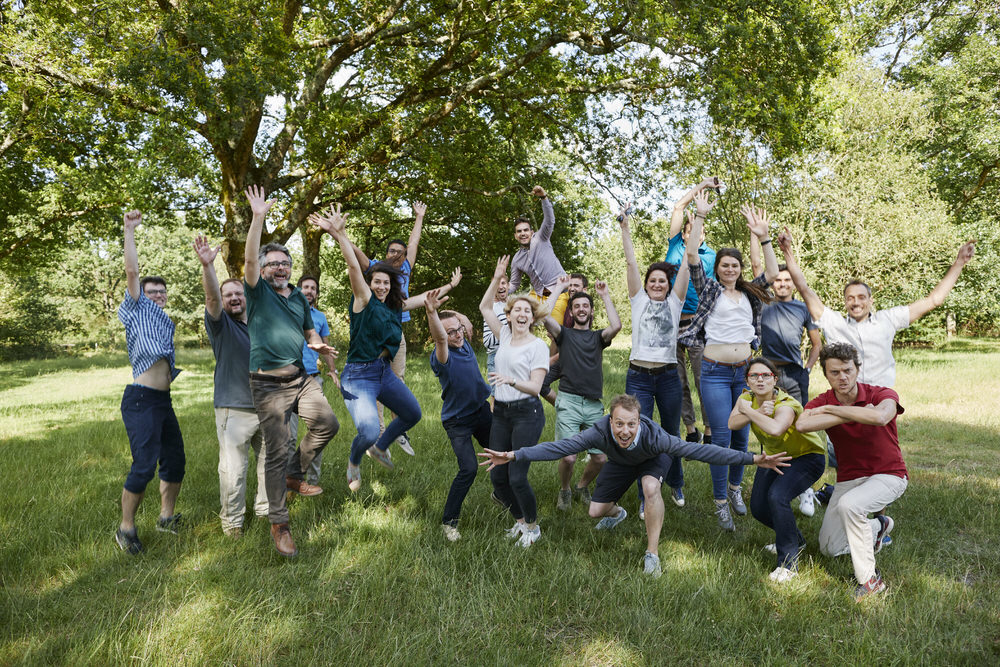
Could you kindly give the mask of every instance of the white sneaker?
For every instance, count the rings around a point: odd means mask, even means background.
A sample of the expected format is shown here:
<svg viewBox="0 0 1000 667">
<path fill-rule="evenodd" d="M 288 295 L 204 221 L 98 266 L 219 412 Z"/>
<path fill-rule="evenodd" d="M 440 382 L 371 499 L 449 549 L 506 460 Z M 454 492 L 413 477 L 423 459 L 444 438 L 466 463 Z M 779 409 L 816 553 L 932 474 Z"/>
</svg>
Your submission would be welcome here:
<svg viewBox="0 0 1000 667">
<path fill-rule="evenodd" d="M 528 548 L 538 540 L 540 536 L 540 527 L 536 526 L 533 530 L 526 527 L 522 529 L 522 533 L 518 543 L 522 548 Z"/>
<path fill-rule="evenodd" d="M 778 567 L 770 573 L 769 578 L 772 581 L 776 583 L 784 583 L 797 576 L 797 572 L 793 570 L 783 567 Z"/>
<path fill-rule="evenodd" d="M 395 441 L 402 451 L 411 456 L 415 456 L 415 452 L 406 433 L 402 433 Z"/>
<path fill-rule="evenodd" d="M 516 522 L 513 527 L 505 531 L 505 535 L 510 539 L 515 539 L 519 538 L 522 534 L 524 529 L 525 524 L 522 522 Z"/>
<path fill-rule="evenodd" d="M 455 542 L 459 540 L 461 536 L 457 528 L 448 524 L 442 524 L 443 533 L 446 539 L 451 542 Z"/>
<path fill-rule="evenodd" d="M 764 546 L 763 549 L 769 553 L 775 555 L 777 555 L 776 543 L 771 543 Z"/>
<path fill-rule="evenodd" d="M 803 493 L 799 495 L 799 510 L 802 515 L 808 517 L 814 516 L 815 512 L 815 493 L 812 488 L 808 488 Z"/>
</svg>

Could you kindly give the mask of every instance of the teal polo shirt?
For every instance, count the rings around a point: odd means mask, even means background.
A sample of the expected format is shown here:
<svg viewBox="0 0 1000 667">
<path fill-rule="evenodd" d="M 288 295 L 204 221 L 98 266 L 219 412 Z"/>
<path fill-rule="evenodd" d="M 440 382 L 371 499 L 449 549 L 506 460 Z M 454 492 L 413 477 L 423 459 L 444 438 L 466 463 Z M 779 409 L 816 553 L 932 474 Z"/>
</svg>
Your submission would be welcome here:
<svg viewBox="0 0 1000 667">
<path fill-rule="evenodd" d="M 254 372 L 258 369 L 268 371 L 292 364 L 303 369 L 302 350 L 305 339 L 304 332 L 315 329 L 308 302 L 298 287 L 294 287 L 287 298 L 278 293 L 265 279 L 260 278 L 254 287 L 243 281 L 247 303 L 250 344 L 249 371 Z"/>
</svg>

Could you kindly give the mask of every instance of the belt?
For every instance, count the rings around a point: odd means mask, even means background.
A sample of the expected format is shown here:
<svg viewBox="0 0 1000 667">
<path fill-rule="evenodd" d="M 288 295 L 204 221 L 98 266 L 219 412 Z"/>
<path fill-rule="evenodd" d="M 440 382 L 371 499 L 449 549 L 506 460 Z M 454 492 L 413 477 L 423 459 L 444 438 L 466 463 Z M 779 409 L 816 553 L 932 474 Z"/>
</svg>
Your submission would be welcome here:
<svg viewBox="0 0 1000 667">
<path fill-rule="evenodd" d="M 629 369 L 640 373 L 654 376 L 663 374 L 669 370 L 676 370 L 677 364 L 675 363 L 667 364 L 654 368 L 648 368 L 629 362 Z"/>
<path fill-rule="evenodd" d="M 707 361 L 721 366 L 728 367 L 736 368 L 745 366 L 750 360 L 750 358 L 748 358 L 739 362 L 731 363 L 714 360 L 707 357 L 703 357 L 703 361 Z"/>
<path fill-rule="evenodd" d="M 299 372 L 293 375 L 276 375 L 257 373 L 252 372 L 249 374 L 251 379 L 281 383 L 283 384 L 292 382 L 300 378 L 305 374 L 300 368 Z"/>
<path fill-rule="evenodd" d="M 528 405 L 533 402 L 539 401 L 538 397 L 529 397 L 531 398 L 520 399 L 513 401 L 507 401 L 495 400 L 495 403 L 507 408 L 516 408 Z"/>
</svg>

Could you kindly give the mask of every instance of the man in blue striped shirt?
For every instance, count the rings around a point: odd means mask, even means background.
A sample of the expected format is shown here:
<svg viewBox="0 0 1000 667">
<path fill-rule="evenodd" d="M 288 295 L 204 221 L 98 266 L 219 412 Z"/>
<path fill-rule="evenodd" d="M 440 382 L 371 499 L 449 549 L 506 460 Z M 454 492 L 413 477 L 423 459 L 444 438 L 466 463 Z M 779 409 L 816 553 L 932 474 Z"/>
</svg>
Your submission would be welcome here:
<svg viewBox="0 0 1000 667">
<path fill-rule="evenodd" d="M 173 340 L 175 325 L 164 310 L 167 299 L 166 282 L 158 276 L 148 276 L 140 280 L 134 231 L 141 221 L 141 212 L 134 210 L 124 215 L 124 256 L 127 284 L 127 291 L 117 313 L 125 329 L 128 353 L 133 372 L 134 383 L 125 388 L 121 404 L 122 417 L 128 435 L 132 457 L 132 465 L 122 492 L 122 519 L 115 538 L 120 548 L 135 556 L 143 550 L 134 522 L 137 509 L 142 500 L 145 489 L 159 467 L 161 508 L 155 527 L 162 532 L 177 533 L 180 515 L 173 512 L 185 469 L 185 459 L 182 435 L 171 403 L 170 384 L 180 371 L 176 368 Z"/>
</svg>

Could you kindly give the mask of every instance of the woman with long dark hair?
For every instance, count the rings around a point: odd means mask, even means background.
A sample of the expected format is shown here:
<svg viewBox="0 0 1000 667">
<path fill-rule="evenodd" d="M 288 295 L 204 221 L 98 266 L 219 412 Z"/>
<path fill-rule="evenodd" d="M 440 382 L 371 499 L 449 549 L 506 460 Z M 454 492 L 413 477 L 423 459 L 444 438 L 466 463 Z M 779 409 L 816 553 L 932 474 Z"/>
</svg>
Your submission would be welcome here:
<svg viewBox="0 0 1000 667">
<path fill-rule="evenodd" d="M 732 431 L 728 428 L 728 418 L 745 386 L 745 371 L 752 352 L 760 346 L 760 316 L 763 305 L 772 301 L 766 290 L 778 273 L 778 266 L 768 233 L 769 227 L 766 211 L 744 205 L 741 209 L 751 233 L 759 238 L 765 261 L 765 272 L 749 282 L 743 279 L 743 257 L 737 248 L 722 248 L 717 251 L 714 280 L 707 278 L 700 261 L 693 263 L 688 255 L 691 279 L 699 295 L 699 305 L 691 324 L 680 337 L 680 343 L 689 345 L 701 339 L 705 346 L 701 371 L 701 397 L 710 422 L 713 445 L 747 451 L 749 430 L 746 426 Z M 742 497 L 741 486 L 743 475 L 743 465 L 724 466 L 712 465 L 711 472 L 717 519 L 722 530 L 735 531 L 735 525 L 728 506 L 738 515 L 745 515 L 747 510 Z"/>
<path fill-rule="evenodd" d="M 791 456 L 788 466 L 780 471 L 757 469 L 750 500 L 750 510 L 755 519 L 775 531 L 775 542 L 765 547 L 777 556 L 777 567 L 769 576 L 772 581 L 782 583 L 797 575 L 798 556 L 807 543 L 796 523 L 790 502 L 820 478 L 825 470 L 825 439 L 820 432 L 799 433 L 794 422 L 803 411 L 803 405 L 777 386 L 780 374 L 776 364 L 759 356 L 748 364 L 745 377 L 749 389 L 740 396 L 729 417 L 728 426 L 733 431 L 749 426 L 761 444 L 763 453 L 770 455 L 781 453 Z"/>
<path fill-rule="evenodd" d="M 365 452 L 389 469 L 394 467 L 387 447 L 402 433 L 413 427 L 421 417 L 420 406 L 410 390 L 391 370 L 391 361 L 400 344 L 402 333 L 400 313 L 424 305 L 425 293 L 404 299 L 397 269 L 389 263 L 376 263 L 363 273 L 346 232 L 346 214 L 341 214 L 339 205 L 331 208 L 328 216 L 314 214 L 309 218 L 311 223 L 329 234 L 338 242 L 347 265 L 352 294 L 349 306 L 350 328 L 350 342 L 347 360 L 341 378 L 341 392 L 358 432 L 352 443 L 346 475 L 350 491 L 357 491 L 361 485 L 360 464 Z M 388 407 L 396 416 L 381 435 L 376 400 Z M 461 280 L 461 271 L 456 269 L 450 282 L 438 290 L 439 295 L 446 294 Z"/>
</svg>

